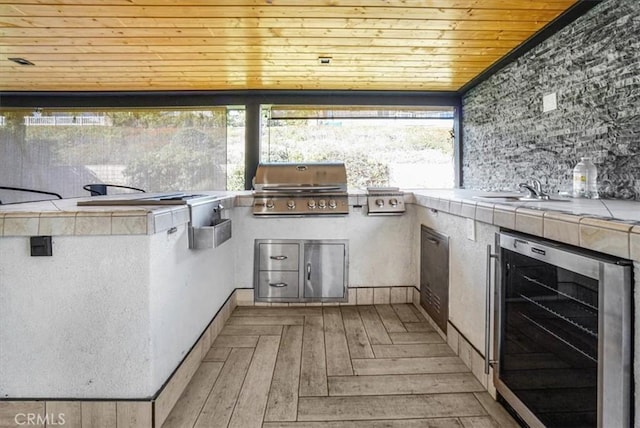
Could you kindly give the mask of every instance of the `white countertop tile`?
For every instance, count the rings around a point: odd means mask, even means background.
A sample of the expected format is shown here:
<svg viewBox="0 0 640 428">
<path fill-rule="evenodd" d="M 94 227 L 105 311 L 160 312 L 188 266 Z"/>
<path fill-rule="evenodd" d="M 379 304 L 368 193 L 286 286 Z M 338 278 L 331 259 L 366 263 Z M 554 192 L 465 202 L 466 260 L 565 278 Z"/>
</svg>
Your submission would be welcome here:
<svg viewBox="0 0 640 428">
<path fill-rule="evenodd" d="M 411 190 L 415 193 L 417 201 L 428 201 L 428 198 L 433 198 L 453 200 L 462 200 L 466 203 L 476 201 L 478 206 L 486 208 L 490 205 L 497 206 L 505 211 L 505 207 L 525 208 L 529 210 L 538 210 L 546 212 L 559 212 L 581 216 L 596 216 L 608 219 L 616 219 L 634 222 L 640 222 L 640 202 L 623 200 L 587 199 L 570 199 L 566 201 L 544 201 L 538 202 L 534 201 L 504 202 L 498 202 L 494 204 L 484 201 L 479 201 L 473 197 L 494 194 L 496 192 L 485 192 L 477 190 L 463 189 L 425 189 L 423 190 Z"/>
</svg>

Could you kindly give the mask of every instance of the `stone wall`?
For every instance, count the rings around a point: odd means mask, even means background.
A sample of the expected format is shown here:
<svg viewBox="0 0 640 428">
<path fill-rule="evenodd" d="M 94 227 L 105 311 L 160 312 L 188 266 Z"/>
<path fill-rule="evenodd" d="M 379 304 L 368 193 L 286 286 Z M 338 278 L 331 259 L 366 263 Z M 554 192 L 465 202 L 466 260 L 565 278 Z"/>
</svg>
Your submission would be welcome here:
<svg viewBox="0 0 640 428">
<path fill-rule="evenodd" d="M 591 156 L 598 169 L 599 190 L 604 197 L 640 200 L 640 36 L 640 2 L 636 0 L 605 0 L 583 16 L 464 95 L 463 100 L 463 186 L 467 188 L 492 190 L 515 189 L 517 184 L 530 178 L 538 178 L 552 191 L 570 189 L 572 169 L 582 156 Z M 542 95 L 556 92 L 558 109 L 542 113 Z"/>
</svg>

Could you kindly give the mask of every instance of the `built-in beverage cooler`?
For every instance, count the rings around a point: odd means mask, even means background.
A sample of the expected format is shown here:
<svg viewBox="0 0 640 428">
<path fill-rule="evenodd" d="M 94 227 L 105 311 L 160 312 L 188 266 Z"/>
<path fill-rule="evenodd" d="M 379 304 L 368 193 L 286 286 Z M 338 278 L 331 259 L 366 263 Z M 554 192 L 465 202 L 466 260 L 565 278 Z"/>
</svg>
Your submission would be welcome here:
<svg viewBox="0 0 640 428">
<path fill-rule="evenodd" d="M 632 265 L 629 261 L 594 253 L 524 235 L 504 232 L 497 235 L 500 267 L 496 272 L 496 347 L 494 351 L 494 380 L 498 393 L 530 427 L 630 427 L 631 368 L 631 309 Z"/>
</svg>

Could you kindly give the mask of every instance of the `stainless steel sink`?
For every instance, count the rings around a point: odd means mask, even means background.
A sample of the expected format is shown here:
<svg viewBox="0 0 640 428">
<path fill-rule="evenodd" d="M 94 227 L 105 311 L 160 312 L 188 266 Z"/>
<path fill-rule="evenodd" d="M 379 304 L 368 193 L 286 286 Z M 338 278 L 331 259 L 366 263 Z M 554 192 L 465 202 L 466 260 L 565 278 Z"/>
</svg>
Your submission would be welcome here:
<svg viewBox="0 0 640 428">
<path fill-rule="evenodd" d="M 219 201 L 211 200 L 205 200 L 196 202 L 189 203 L 190 216 L 189 231 L 189 249 L 200 249 L 215 248 L 230 239 L 232 234 L 232 223 L 230 219 L 223 219 L 220 214 L 224 208 Z"/>
<path fill-rule="evenodd" d="M 221 245 L 232 237 L 232 219 L 223 219 L 213 219 L 211 226 L 191 227 L 189 229 L 190 249 L 202 249 L 215 248 Z"/>
<path fill-rule="evenodd" d="M 536 202 L 567 202 L 572 199 L 567 198 L 555 197 L 551 197 L 548 199 L 543 199 L 533 198 L 519 194 L 493 194 L 495 195 L 473 196 L 473 200 L 474 199 L 486 202 L 497 203 L 513 203 Z"/>
</svg>

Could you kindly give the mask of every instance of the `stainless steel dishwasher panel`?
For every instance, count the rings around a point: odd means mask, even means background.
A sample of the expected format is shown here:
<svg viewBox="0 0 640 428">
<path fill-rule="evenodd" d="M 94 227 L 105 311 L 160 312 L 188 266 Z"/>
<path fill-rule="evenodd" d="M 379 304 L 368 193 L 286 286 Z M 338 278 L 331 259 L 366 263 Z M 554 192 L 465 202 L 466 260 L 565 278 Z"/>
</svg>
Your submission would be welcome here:
<svg viewBox="0 0 640 428">
<path fill-rule="evenodd" d="M 302 272 L 304 279 L 304 297 L 307 299 L 327 300 L 328 299 L 345 299 L 347 279 L 346 281 L 347 269 L 346 263 L 347 257 L 347 245 L 346 241 L 329 243 L 323 242 L 306 241 L 304 247 L 304 263 L 302 267 Z"/>
<path fill-rule="evenodd" d="M 423 225 L 421 229 L 420 300 L 421 305 L 427 312 L 440 328 L 443 332 L 447 332 L 449 290 L 449 238 L 445 235 L 439 233 Z"/>
</svg>

